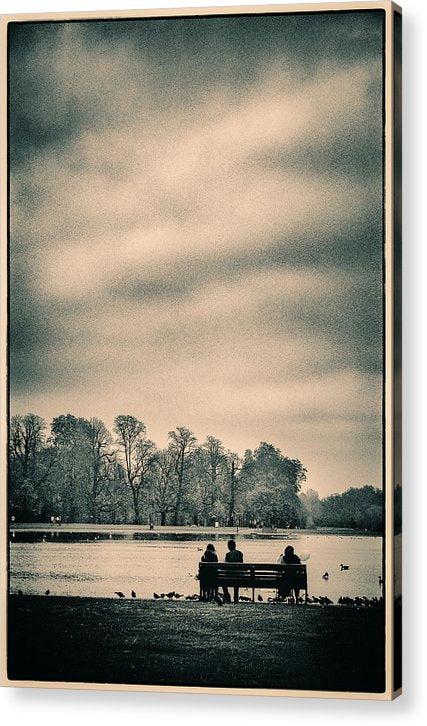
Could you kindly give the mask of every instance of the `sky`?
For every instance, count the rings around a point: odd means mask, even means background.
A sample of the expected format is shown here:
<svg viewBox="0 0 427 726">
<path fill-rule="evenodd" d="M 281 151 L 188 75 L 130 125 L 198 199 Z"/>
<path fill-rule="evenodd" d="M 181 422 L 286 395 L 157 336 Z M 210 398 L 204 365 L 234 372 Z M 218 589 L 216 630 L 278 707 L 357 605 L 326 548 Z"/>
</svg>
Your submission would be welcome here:
<svg viewBox="0 0 427 726">
<path fill-rule="evenodd" d="M 227 448 L 240 454 L 266 440 L 308 468 L 306 488 L 316 488 L 322 496 L 365 484 L 381 486 L 382 310 L 383 189 L 382 178 L 382 11 L 271 16 L 12 24 L 9 37 L 10 107 L 10 383 L 11 413 L 36 413 L 48 420 L 65 413 L 102 419 L 111 428 L 116 414 L 131 414 L 145 421 L 148 437 L 164 447 L 169 429 L 188 426 L 202 442 L 208 434 L 221 438 Z"/>
</svg>

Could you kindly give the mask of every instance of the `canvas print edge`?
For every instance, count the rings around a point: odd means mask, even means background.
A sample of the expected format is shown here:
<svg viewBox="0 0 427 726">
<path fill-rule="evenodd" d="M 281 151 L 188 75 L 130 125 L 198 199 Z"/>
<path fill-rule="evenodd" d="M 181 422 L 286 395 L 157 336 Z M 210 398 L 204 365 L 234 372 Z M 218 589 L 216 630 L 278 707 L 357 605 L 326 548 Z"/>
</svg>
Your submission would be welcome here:
<svg viewBox="0 0 427 726">
<path fill-rule="evenodd" d="M 400 413 L 395 387 L 394 343 L 400 335 L 400 328 L 396 322 L 400 309 L 400 298 L 395 296 L 395 281 L 400 272 L 400 259 L 394 248 L 394 237 L 399 234 L 398 223 L 395 214 L 396 197 L 400 194 L 400 179 L 395 176 L 395 157 L 400 153 L 399 124 L 401 109 L 396 107 L 396 95 L 394 61 L 394 38 L 395 14 L 401 16 L 401 9 L 392 2 L 363 3 L 317 3 L 313 5 L 256 6 L 225 8 L 183 8 L 179 11 L 146 11 L 123 13 L 86 13 L 2 16 L 2 35 L 5 42 L 8 22 L 17 21 L 68 18 L 142 17 L 164 15 L 183 15 L 246 13 L 284 12 L 353 9 L 384 9 L 386 13 L 386 74 L 385 79 L 386 119 L 385 190 L 386 198 L 385 235 L 386 304 L 385 309 L 386 336 L 385 341 L 385 428 L 386 436 L 385 455 L 386 526 L 385 549 L 386 576 L 388 584 L 386 592 L 386 664 L 387 686 L 384 694 L 280 690 L 227 688 L 203 688 L 163 686 L 142 686 L 77 683 L 26 682 L 8 681 L 6 674 L 6 567 L 2 566 L 2 597 L 3 601 L 2 634 L 2 685 L 15 686 L 41 686 L 51 688 L 83 688 L 117 690 L 139 690 L 243 694 L 248 695 L 265 695 L 389 700 L 400 694 L 401 686 L 394 682 L 394 651 L 396 644 L 393 634 L 394 610 L 394 590 L 392 585 L 397 566 L 394 551 L 393 499 L 395 478 L 399 468 L 395 458 L 399 456 L 399 443 L 391 424 L 399 419 Z M 6 315 L 7 305 L 7 251 L 4 242 L 2 248 L 2 380 L 6 381 L 7 371 L 6 351 L 7 345 Z M 6 43 L 3 41 L 2 152 L 6 147 Z M 7 184 L 3 183 L 2 224 L 2 241 L 7 237 Z M 3 511 L 7 512 L 6 479 L 6 462 L 3 456 L 2 491 Z M 1 423 L 3 443 L 7 441 L 6 430 L 7 409 L 3 395 Z M 7 537 L 8 523 L 4 520 L 4 536 L 2 540 L 2 563 L 7 563 Z M 4 162 L 2 168 L 3 182 L 7 179 L 7 168 Z"/>
</svg>

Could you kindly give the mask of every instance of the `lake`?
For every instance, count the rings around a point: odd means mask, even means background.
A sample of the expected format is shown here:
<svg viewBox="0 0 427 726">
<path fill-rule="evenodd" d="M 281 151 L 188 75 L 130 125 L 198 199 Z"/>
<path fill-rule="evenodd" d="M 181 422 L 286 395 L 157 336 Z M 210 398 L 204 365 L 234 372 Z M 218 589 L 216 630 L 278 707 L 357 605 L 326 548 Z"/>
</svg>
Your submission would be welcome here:
<svg viewBox="0 0 427 726">
<path fill-rule="evenodd" d="M 198 563 L 206 546 L 206 540 L 178 541 L 165 540 L 159 541 L 135 540 L 51 541 L 31 542 L 12 541 L 10 547 L 10 592 L 20 589 L 26 594 L 43 594 L 48 588 L 52 595 L 107 597 L 115 597 L 114 592 L 119 589 L 128 595 L 133 588 L 139 598 L 153 598 L 153 594 L 174 590 L 184 595 L 198 594 L 199 588 L 195 576 L 198 570 Z M 310 555 L 306 560 L 309 592 L 312 595 L 326 595 L 335 602 L 341 596 L 378 597 L 383 593 L 377 578 L 382 574 L 382 537 L 301 534 L 294 538 L 258 540 L 248 539 L 237 541 L 246 562 L 274 562 L 287 544 L 292 544 L 297 554 Z M 225 541 L 214 541 L 219 560 L 223 560 L 227 550 Z M 349 565 L 349 569 L 341 572 L 340 563 Z M 326 582 L 322 577 L 326 570 L 330 575 Z"/>
</svg>

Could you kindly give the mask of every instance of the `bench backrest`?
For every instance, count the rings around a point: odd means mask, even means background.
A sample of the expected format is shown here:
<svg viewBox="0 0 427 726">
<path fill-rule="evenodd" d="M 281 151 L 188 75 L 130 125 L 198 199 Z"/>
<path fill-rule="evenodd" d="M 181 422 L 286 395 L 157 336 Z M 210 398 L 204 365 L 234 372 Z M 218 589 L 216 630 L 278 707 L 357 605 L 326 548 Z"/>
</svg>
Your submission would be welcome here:
<svg viewBox="0 0 427 726">
<path fill-rule="evenodd" d="M 211 586 L 220 584 L 226 586 L 232 586 L 266 588 L 277 588 L 281 583 L 293 588 L 307 589 L 307 578 L 306 565 L 298 564 L 246 563 L 199 563 L 199 578 L 202 586 Z"/>
</svg>

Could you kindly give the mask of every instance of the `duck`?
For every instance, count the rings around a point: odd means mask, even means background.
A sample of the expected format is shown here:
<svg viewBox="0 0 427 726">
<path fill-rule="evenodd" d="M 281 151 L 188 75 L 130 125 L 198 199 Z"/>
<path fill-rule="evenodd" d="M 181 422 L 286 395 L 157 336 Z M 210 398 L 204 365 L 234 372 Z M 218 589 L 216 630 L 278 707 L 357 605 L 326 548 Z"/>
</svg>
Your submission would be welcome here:
<svg viewBox="0 0 427 726">
<path fill-rule="evenodd" d="M 50 590 L 48 589 L 45 591 L 45 595 L 48 596 L 50 594 Z"/>
<path fill-rule="evenodd" d="M 131 597 L 134 598 L 136 598 L 136 592 L 132 589 L 131 593 Z"/>
<path fill-rule="evenodd" d="M 123 592 L 119 591 L 115 591 L 115 594 L 120 598 L 125 598 L 125 594 Z"/>
<path fill-rule="evenodd" d="M 322 577 L 324 580 L 328 580 L 329 576 L 328 572 L 325 572 L 322 576 Z"/>
<path fill-rule="evenodd" d="M 345 570 L 349 570 L 349 565 L 340 564 L 341 571 Z"/>
<path fill-rule="evenodd" d="M 159 599 L 161 596 L 155 592 L 153 594 L 154 599 Z"/>
<path fill-rule="evenodd" d="M 257 599 L 259 602 L 263 602 L 263 599 L 261 595 L 259 594 L 258 593 Z"/>
</svg>

